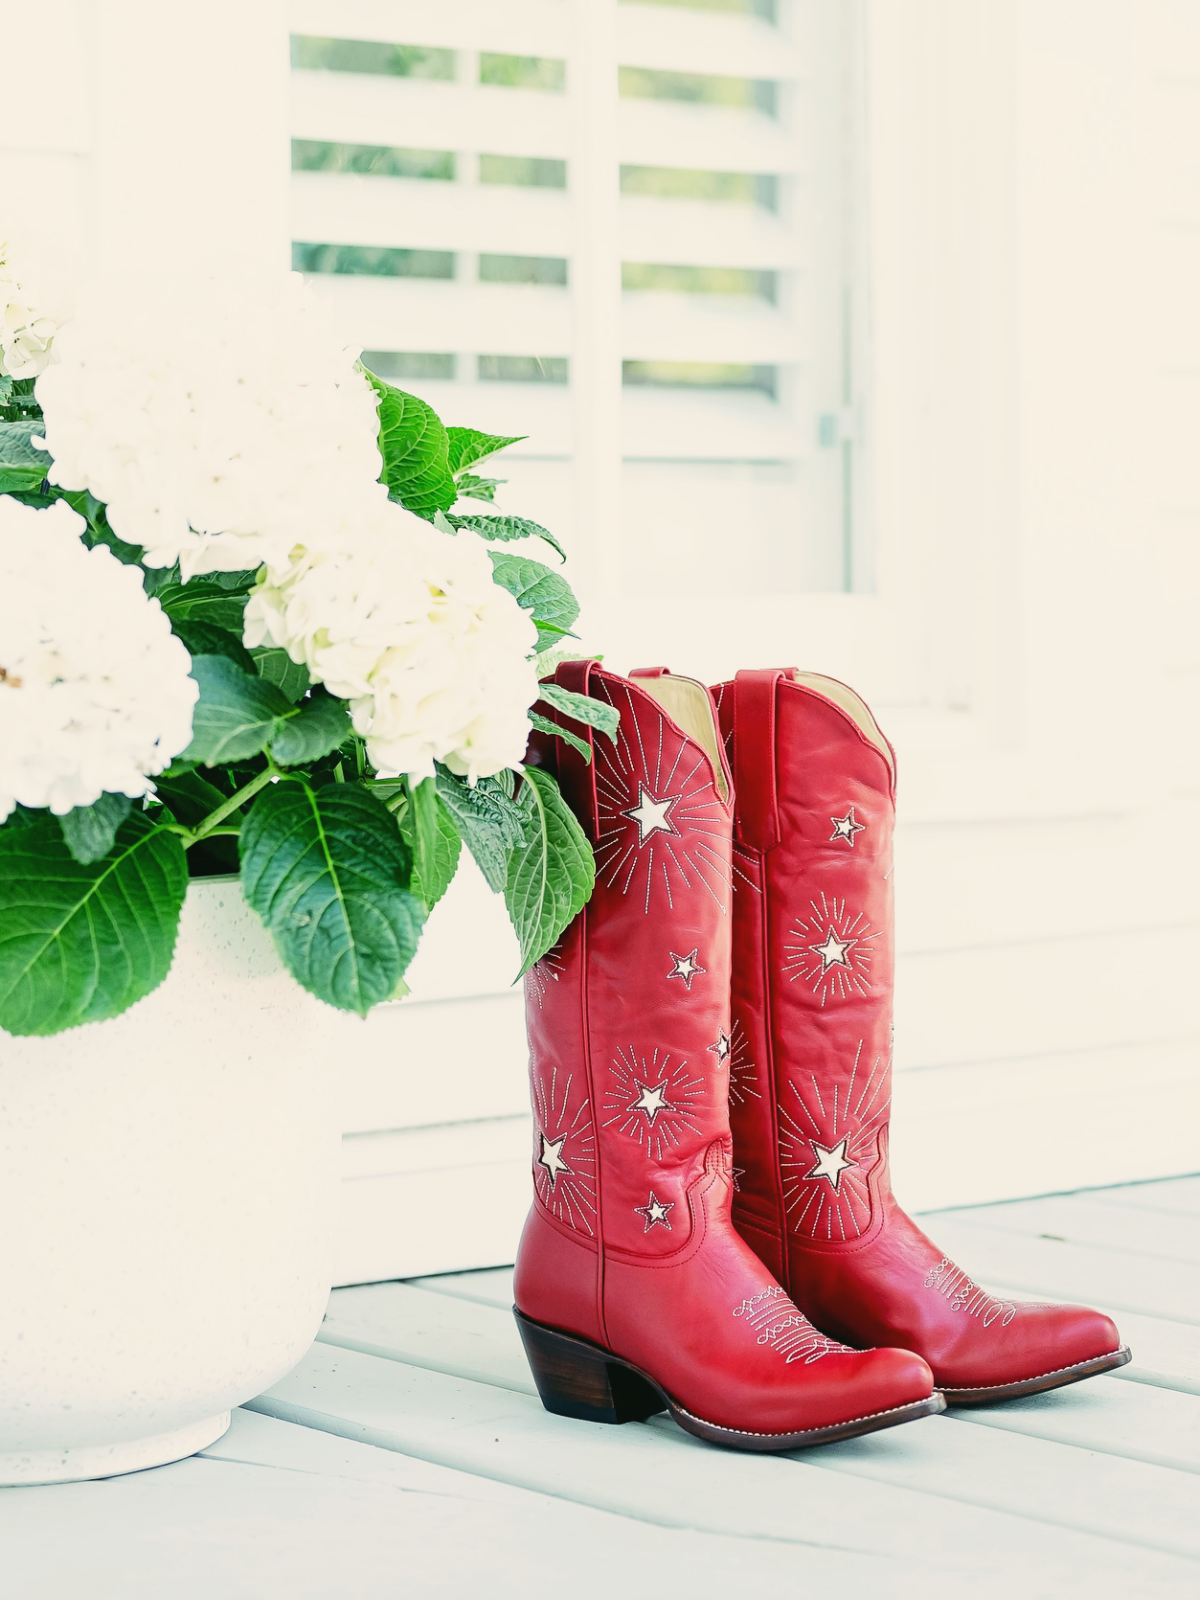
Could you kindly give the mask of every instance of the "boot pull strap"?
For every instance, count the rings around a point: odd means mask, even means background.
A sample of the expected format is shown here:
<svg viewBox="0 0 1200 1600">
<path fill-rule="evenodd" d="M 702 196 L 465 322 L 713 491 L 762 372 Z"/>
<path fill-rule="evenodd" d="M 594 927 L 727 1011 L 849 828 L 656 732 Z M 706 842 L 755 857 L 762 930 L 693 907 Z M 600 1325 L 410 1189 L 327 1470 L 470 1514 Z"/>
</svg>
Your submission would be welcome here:
<svg viewBox="0 0 1200 1600">
<path fill-rule="evenodd" d="M 739 843 L 764 851 L 778 844 L 780 836 L 777 795 L 775 730 L 777 684 L 792 676 L 794 669 L 757 669 L 738 671 L 734 683 L 733 742 L 732 761 L 736 801 L 736 837 Z"/>
<path fill-rule="evenodd" d="M 664 676 L 670 676 L 670 669 L 664 666 L 633 668 L 628 675 L 632 678 L 658 678 Z"/>
<path fill-rule="evenodd" d="M 556 708 L 545 706 L 545 710 L 553 721 L 562 726 L 567 726 L 587 746 L 592 758 L 590 763 L 566 740 L 555 740 L 560 787 L 592 844 L 596 842 L 598 809 L 595 776 L 594 728 L 578 722 Z M 589 696 L 591 676 L 600 665 L 595 659 L 578 659 L 559 663 L 553 680 L 561 687 L 584 696 Z"/>
</svg>

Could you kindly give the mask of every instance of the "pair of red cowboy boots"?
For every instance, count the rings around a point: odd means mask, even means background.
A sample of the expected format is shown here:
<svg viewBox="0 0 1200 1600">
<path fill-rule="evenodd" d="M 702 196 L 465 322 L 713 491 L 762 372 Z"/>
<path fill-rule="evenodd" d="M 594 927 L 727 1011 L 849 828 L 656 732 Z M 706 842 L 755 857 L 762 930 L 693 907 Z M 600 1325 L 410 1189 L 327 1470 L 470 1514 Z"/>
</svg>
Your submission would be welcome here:
<svg viewBox="0 0 1200 1600">
<path fill-rule="evenodd" d="M 665 1409 L 692 1434 L 750 1451 L 790 1449 L 865 1433 L 963 1404 L 1034 1393 L 1117 1367 L 1130 1359 L 1111 1320 L 1086 1308 L 1010 1302 L 985 1291 L 939 1251 L 894 1202 L 888 1181 L 887 1136 L 891 1060 L 893 753 L 864 703 L 844 685 L 806 672 L 744 672 L 713 690 L 655 668 L 628 680 L 582 660 L 558 667 L 557 684 L 613 705 L 621 719 L 615 741 L 546 706 L 540 708 L 589 747 L 591 762 L 562 740 L 539 738 L 530 758 L 556 767 L 562 791 L 596 851 L 597 885 L 588 905 L 526 979 L 534 1119 L 534 1199 L 514 1273 L 517 1321 L 542 1399 L 551 1412 L 600 1421 L 638 1420 Z"/>
</svg>

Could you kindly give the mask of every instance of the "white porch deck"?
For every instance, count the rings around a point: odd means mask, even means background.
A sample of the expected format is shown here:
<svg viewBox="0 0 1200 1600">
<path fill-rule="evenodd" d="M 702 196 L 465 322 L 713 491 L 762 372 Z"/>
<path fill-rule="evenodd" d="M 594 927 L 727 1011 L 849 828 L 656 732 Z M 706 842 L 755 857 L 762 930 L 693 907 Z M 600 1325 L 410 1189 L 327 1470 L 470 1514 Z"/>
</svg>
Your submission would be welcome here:
<svg viewBox="0 0 1200 1600">
<path fill-rule="evenodd" d="M 321 1335 L 292 1374 L 236 1414 L 230 1432 L 198 1458 L 98 1483 L 7 1490 L 0 1494 L 0 1592 L 25 1600 L 327 1600 L 525 1595 L 652 1597 L 835 1593 L 839 1596 L 1194 1596 L 1200 1592 L 1200 1175 L 934 1214 L 929 1230 L 978 1277 L 1013 1296 L 1082 1298 L 1112 1311 L 1133 1348 L 1134 1362 L 1114 1375 L 1002 1407 L 956 1412 L 851 1442 L 781 1457 L 747 1457 L 695 1442 L 663 1418 L 617 1428 L 551 1418 L 537 1402 L 510 1313 L 510 1271 L 501 1269 L 335 1291 Z"/>
</svg>

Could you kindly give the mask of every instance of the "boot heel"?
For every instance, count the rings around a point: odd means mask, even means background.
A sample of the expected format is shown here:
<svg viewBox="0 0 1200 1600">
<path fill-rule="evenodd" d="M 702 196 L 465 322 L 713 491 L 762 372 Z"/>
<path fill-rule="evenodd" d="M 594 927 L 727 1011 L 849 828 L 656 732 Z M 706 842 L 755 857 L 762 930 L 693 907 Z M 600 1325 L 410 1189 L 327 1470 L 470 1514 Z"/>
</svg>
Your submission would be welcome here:
<svg viewBox="0 0 1200 1600">
<path fill-rule="evenodd" d="M 635 1371 L 594 1345 L 531 1321 L 514 1308 L 514 1314 L 539 1395 L 547 1412 L 589 1421 L 615 1424 L 644 1419 L 666 1409 L 666 1403 L 657 1391 Z"/>
</svg>

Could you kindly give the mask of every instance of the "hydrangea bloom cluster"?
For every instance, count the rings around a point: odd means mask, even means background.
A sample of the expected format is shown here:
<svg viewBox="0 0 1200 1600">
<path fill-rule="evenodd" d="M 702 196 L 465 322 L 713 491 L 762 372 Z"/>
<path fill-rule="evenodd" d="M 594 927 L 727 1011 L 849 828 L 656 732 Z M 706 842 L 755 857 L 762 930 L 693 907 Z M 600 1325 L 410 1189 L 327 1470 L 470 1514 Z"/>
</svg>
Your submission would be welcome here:
<svg viewBox="0 0 1200 1600">
<path fill-rule="evenodd" d="M 539 694 L 534 662 L 536 628 L 528 613 L 494 580 L 485 542 L 472 532 L 444 533 L 386 499 L 343 541 L 296 549 L 287 563 L 266 568 L 247 605 L 245 643 L 280 645 L 333 693 L 349 700 L 355 729 L 366 739 L 369 758 L 382 775 L 429 776 L 436 760 L 473 781 L 522 762 L 529 729 L 526 713 Z"/>
<path fill-rule="evenodd" d="M 145 595 L 138 569 L 121 564 L 106 547 L 86 548 L 79 536 L 84 520 L 62 502 L 38 511 L 6 496 L 0 498 L 0 821 L 19 803 L 60 813 L 94 802 L 104 791 L 138 797 L 152 789 L 152 779 L 190 742 L 197 684 L 189 675 L 191 659 L 156 601 Z"/>
<path fill-rule="evenodd" d="M 36 305 L 12 260 L 11 246 L 0 241 L 0 375 L 19 380 L 34 378 L 45 370 L 50 358 L 51 345 L 58 330 L 58 322 L 44 310 Z"/>
<path fill-rule="evenodd" d="M 350 350 L 327 326 L 320 306 L 298 277 L 290 276 L 278 294 L 225 296 L 212 287 L 194 290 L 188 303 L 122 305 L 117 294 L 92 297 L 56 342 L 56 363 L 40 376 L 35 393 L 44 413 L 46 445 L 54 459 L 49 480 L 71 490 L 88 490 L 106 505 L 109 524 L 122 539 L 145 548 L 148 566 L 168 566 L 178 560 L 184 578 L 203 572 L 253 570 L 264 561 L 283 562 L 294 544 L 317 545 L 364 499 L 374 501 L 381 469 L 376 398 Z"/>
</svg>

